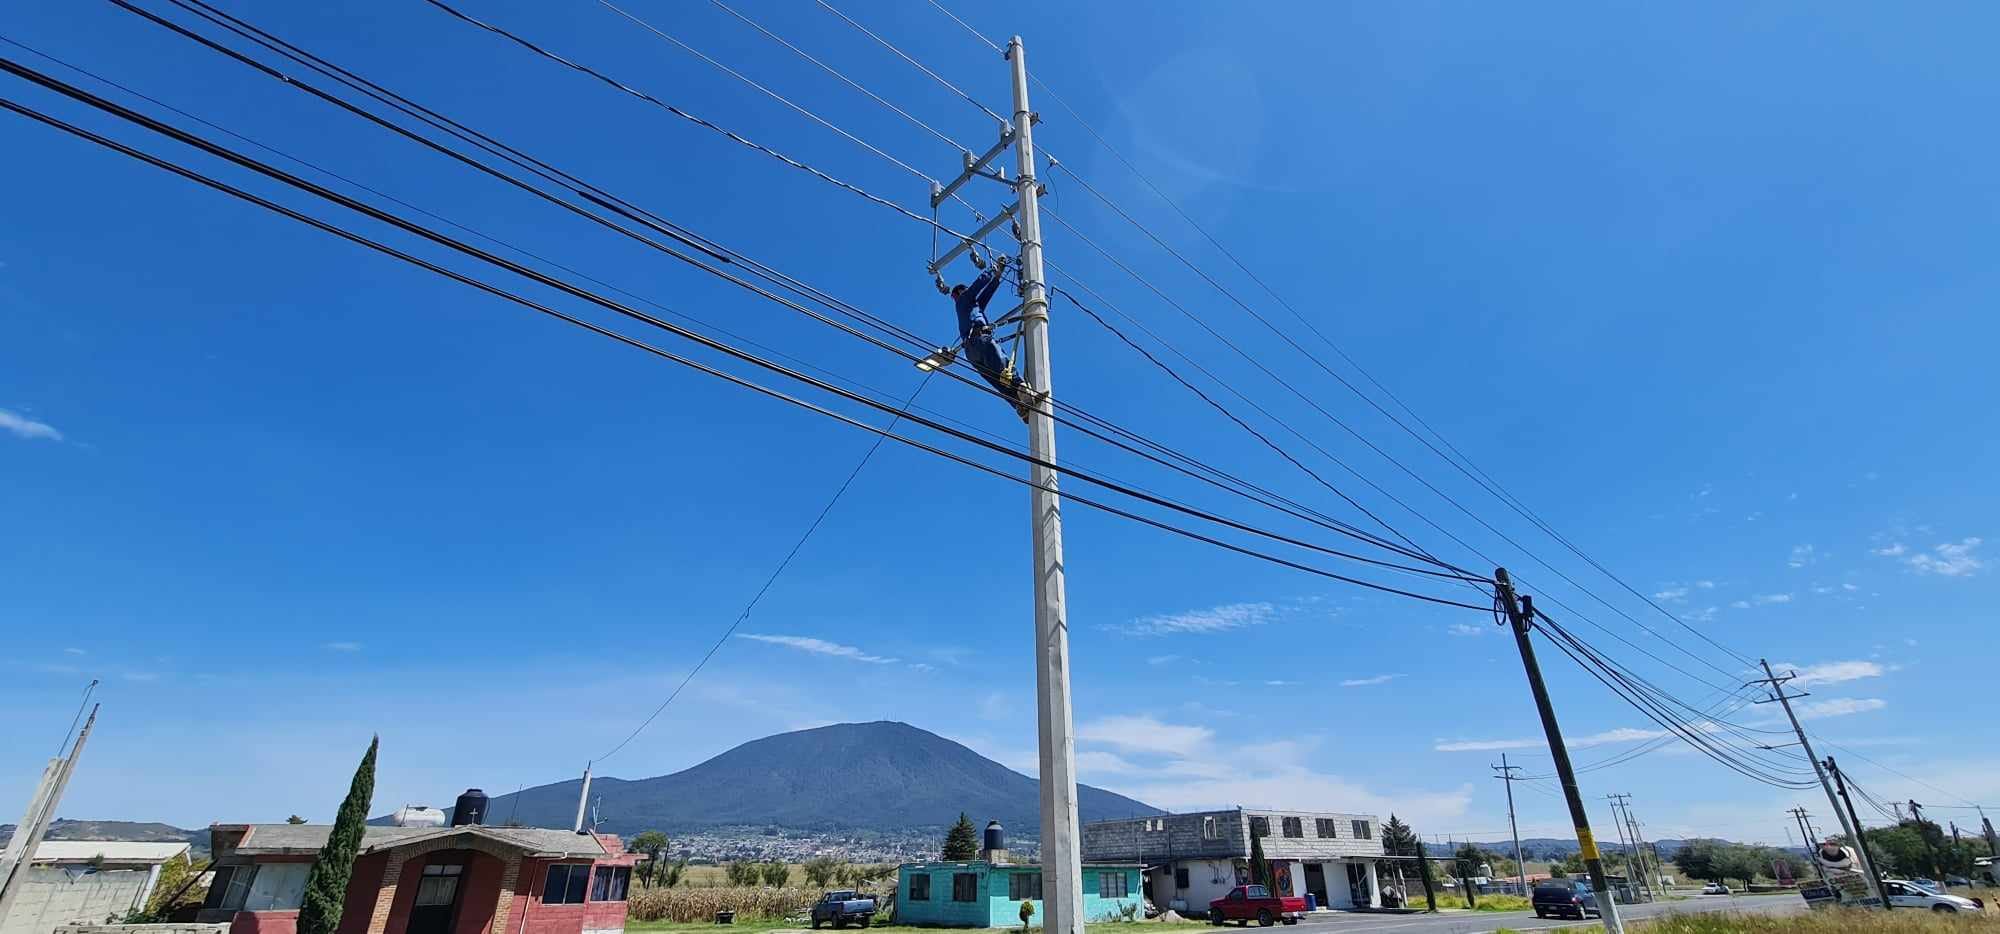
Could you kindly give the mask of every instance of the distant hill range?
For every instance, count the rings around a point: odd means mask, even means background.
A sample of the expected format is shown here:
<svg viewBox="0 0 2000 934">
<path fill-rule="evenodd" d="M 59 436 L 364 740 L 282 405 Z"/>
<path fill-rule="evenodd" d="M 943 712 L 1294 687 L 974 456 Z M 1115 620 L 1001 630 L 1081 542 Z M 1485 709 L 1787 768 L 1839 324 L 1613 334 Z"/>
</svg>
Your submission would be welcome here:
<svg viewBox="0 0 2000 934">
<path fill-rule="evenodd" d="M 591 799 L 599 803 L 600 829 L 625 835 L 651 829 L 670 831 L 755 824 L 809 830 L 890 830 L 949 825 L 963 812 L 979 826 L 997 818 L 1018 838 L 1038 837 L 1039 783 L 958 743 L 902 722 L 880 721 L 834 725 L 770 736 L 743 744 L 686 770 L 636 781 L 600 775 L 592 780 Z M 492 798 L 486 822 L 565 828 L 574 822 L 581 779 L 530 788 Z M 1078 786 L 1080 817 L 1084 821 L 1165 813 L 1157 808 L 1098 788 Z"/>
<path fill-rule="evenodd" d="M 108 820 L 73 820 L 60 818 L 52 822 L 45 839 L 55 840 L 102 841 L 189 842 L 198 856 L 207 854 L 210 842 L 209 832 L 205 829 L 187 830 L 163 823 Z M 12 824 L 0 824 L 0 846 L 4 846 L 17 828 Z"/>
<path fill-rule="evenodd" d="M 1522 838 L 1520 844 L 1529 861 L 1561 860 L 1580 852 L 1576 839 L 1550 838 Z M 1669 859 L 1686 844 L 1694 841 L 1668 838 L 1646 841 L 1652 849 L 1656 849 L 1663 859 Z M 1511 858 L 1514 843 L 1509 839 L 1472 841 L 1483 849 Z M 1440 843 L 1425 841 L 1425 854 L 1433 856 L 1450 856 L 1463 841 Z M 1599 840 L 1600 849 L 1607 853 L 1624 853 L 1627 846 L 1615 840 L 1608 842 Z M 1713 839 L 1706 842 L 1729 843 L 1725 840 Z"/>
</svg>

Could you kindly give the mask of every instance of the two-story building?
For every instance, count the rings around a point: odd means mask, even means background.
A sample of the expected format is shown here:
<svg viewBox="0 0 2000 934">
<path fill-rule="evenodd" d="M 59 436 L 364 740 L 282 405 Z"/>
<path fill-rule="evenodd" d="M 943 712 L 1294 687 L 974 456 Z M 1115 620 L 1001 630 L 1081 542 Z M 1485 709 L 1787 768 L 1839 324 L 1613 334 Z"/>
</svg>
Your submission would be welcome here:
<svg viewBox="0 0 2000 934">
<path fill-rule="evenodd" d="M 1273 811 L 1236 809 L 1093 822 L 1082 826 L 1082 858 L 1088 862 L 1138 862 L 1146 868 L 1144 890 L 1154 904 L 1184 912 L 1204 912 L 1209 901 L 1250 880 L 1251 834 L 1262 837 L 1262 848 L 1277 890 L 1286 895 L 1311 896 L 1319 908 L 1380 907 L 1377 861 L 1384 857 L 1379 820 L 1373 815 L 1301 811 Z"/>
</svg>

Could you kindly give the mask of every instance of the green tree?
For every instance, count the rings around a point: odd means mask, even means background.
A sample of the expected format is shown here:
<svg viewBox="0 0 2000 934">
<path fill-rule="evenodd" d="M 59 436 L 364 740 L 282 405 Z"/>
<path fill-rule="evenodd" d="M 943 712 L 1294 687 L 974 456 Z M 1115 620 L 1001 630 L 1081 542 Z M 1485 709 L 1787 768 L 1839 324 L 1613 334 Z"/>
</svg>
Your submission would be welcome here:
<svg viewBox="0 0 2000 934">
<path fill-rule="evenodd" d="M 642 881 L 647 887 L 652 887 L 666 869 L 664 862 L 664 854 L 670 843 L 670 839 L 665 833 L 655 830 L 648 830 L 635 835 L 628 843 L 629 850 L 646 856 L 646 860 L 639 868 Z"/>
<path fill-rule="evenodd" d="M 663 887 L 670 888 L 675 887 L 681 882 L 688 863 L 687 859 L 683 858 L 674 862 L 671 866 L 667 868 L 661 883 Z"/>
<path fill-rule="evenodd" d="M 1675 854 L 1672 861 L 1679 867 L 1683 874 L 1690 878 L 1714 881 L 1718 879 L 1716 867 L 1716 848 L 1714 844 L 1706 841 L 1692 841 L 1683 845 Z"/>
<path fill-rule="evenodd" d="M 1263 834 L 1259 834 L 1253 820 L 1249 860 L 1250 884 L 1271 887 L 1271 874 L 1261 841 Z"/>
<path fill-rule="evenodd" d="M 373 792 L 379 737 L 374 737 L 353 777 L 349 791 L 339 808 L 327 840 L 308 873 L 296 928 L 298 934 L 334 934 L 340 922 L 347 888 L 365 828 Z"/>
<path fill-rule="evenodd" d="M 802 864 L 803 873 L 809 886 L 815 888 L 823 888 L 836 881 L 846 885 L 850 876 L 850 867 L 838 858 L 830 856 L 816 856 Z"/>
<path fill-rule="evenodd" d="M 774 861 L 763 866 L 761 870 L 761 880 L 765 885 L 773 887 L 784 887 L 789 881 L 791 870 L 789 864 L 779 861 Z"/>
<path fill-rule="evenodd" d="M 944 842 L 941 855 L 942 860 L 959 862 L 977 859 L 979 852 L 979 842 L 975 828 L 965 813 L 961 812 L 957 822 L 950 828 Z"/>
<path fill-rule="evenodd" d="M 308 823 L 307 819 L 294 813 L 286 819 L 286 823 L 292 825 L 300 825 Z"/>
<path fill-rule="evenodd" d="M 1417 838 L 1408 826 L 1392 813 L 1382 828 L 1382 841 L 1386 855 L 1421 855 L 1418 851 Z"/>
<path fill-rule="evenodd" d="M 1552 872 L 1559 867 L 1564 873 L 1565 877 L 1583 877 L 1588 875 L 1588 868 L 1580 852 L 1568 854 L 1561 860 L 1551 864 Z"/>
</svg>

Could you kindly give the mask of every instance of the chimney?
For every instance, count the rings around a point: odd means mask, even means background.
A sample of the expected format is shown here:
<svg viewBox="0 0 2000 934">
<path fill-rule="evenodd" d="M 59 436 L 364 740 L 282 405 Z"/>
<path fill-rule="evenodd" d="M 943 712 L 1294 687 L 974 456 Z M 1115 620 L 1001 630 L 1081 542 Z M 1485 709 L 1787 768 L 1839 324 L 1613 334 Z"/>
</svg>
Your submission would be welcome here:
<svg viewBox="0 0 2000 934">
<path fill-rule="evenodd" d="M 997 820 L 990 820 L 984 831 L 981 859 L 989 864 L 1002 865 L 1009 863 L 1009 854 L 1006 848 L 1004 828 Z"/>
</svg>

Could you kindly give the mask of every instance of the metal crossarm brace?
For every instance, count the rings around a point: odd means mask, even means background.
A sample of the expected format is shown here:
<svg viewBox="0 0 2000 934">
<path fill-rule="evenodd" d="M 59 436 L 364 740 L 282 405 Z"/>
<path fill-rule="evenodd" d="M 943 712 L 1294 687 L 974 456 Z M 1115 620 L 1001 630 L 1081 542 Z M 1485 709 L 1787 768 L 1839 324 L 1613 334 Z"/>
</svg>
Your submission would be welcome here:
<svg viewBox="0 0 2000 934">
<path fill-rule="evenodd" d="M 964 166 L 962 172 L 951 182 L 941 187 L 934 186 L 931 198 L 931 207 L 936 208 L 955 193 L 976 174 L 1006 182 L 1004 175 L 985 171 L 986 165 L 1008 150 L 1013 144 L 1017 134 L 1011 126 L 1004 126 L 1000 140 L 984 154 L 976 158 L 968 152 L 964 153 Z"/>
<path fill-rule="evenodd" d="M 1019 208 L 1019 202 L 1003 209 L 995 216 L 943 255 L 930 264 L 929 271 L 935 275 L 966 251 L 975 243 L 994 231 L 1004 222 L 1010 220 Z"/>
</svg>

